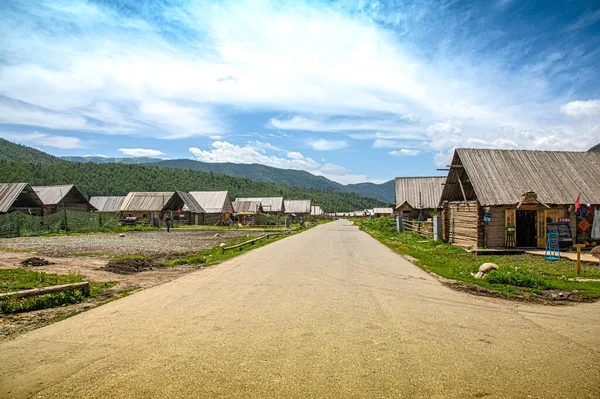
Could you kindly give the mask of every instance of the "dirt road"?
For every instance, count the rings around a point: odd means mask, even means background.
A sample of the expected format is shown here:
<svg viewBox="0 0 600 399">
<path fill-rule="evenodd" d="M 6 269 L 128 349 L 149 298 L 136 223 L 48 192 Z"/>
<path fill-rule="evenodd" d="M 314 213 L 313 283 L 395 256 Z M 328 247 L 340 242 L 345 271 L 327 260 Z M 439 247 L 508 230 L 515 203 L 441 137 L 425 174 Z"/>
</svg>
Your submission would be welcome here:
<svg viewBox="0 0 600 399">
<path fill-rule="evenodd" d="M 600 303 L 553 307 L 500 301 L 453 291 L 343 220 L 334 222 L 253 251 L 215 267 L 202 270 L 0 344 L 0 397 L 141 398 L 145 397 L 336 398 L 485 398 L 598 398 L 600 394 Z"/>
</svg>

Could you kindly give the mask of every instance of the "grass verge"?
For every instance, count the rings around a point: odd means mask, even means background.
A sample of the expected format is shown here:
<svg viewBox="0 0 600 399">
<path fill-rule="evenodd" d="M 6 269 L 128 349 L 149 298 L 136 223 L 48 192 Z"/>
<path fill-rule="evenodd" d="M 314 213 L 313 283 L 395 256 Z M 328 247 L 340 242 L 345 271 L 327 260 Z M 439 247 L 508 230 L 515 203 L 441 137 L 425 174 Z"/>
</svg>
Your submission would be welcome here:
<svg viewBox="0 0 600 399">
<path fill-rule="evenodd" d="M 438 241 L 429 240 L 412 233 L 398 233 L 395 229 L 395 221 L 391 218 L 380 218 L 371 220 L 356 220 L 355 225 L 398 253 L 408 255 L 416 259 L 416 264 L 423 269 L 447 279 L 456 280 L 515 297 L 557 299 L 552 295 L 559 291 L 568 294 L 560 297 L 572 300 L 592 301 L 600 298 L 600 281 L 575 281 L 574 278 L 600 279 L 600 268 L 593 265 L 582 264 L 580 276 L 576 274 L 576 262 L 566 259 L 552 262 L 546 261 L 543 257 L 525 254 L 521 255 L 478 255 L 470 253 L 461 248 Z M 474 278 L 470 273 L 476 273 L 480 265 L 487 262 L 499 265 L 499 270 L 491 272 L 481 279 Z"/>
</svg>

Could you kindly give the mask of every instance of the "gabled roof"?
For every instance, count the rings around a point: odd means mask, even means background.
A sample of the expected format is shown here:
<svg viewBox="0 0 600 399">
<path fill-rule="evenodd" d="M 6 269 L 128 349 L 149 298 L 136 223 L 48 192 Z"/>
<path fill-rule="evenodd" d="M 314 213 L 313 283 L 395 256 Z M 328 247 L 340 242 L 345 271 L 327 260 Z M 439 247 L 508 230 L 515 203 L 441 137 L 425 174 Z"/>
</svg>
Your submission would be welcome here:
<svg viewBox="0 0 600 399">
<path fill-rule="evenodd" d="M 231 203 L 227 191 L 193 191 L 188 194 L 191 194 L 204 210 L 207 213 L 217 213 L 232 212 Z"/>
<path fill-rule="evenodd" d="M 422 203 L 422 208 L 426 209 L 438 207 L 444 186 L 443 185 L 446 181 L 446 176 L 437 176 L 435 177 L 398 177 L 395 179 L 396 195 L 396 207 L 406 203 L 411 207 L 415 209 L 420 209 Z"/>
<path fill-rule="evenodd" d="M 100 212 L 111 212 L 120 211 L 123 202 L 126 197 L 124 196 L 94 196 L 89 198 L 89 203 L 94 207 Z"/>
<path fill-rule="evenodd" d="M 261 201 L 257 201 L 247 200 L 236 199 L 233 203 L 234 212 L 240 214 L 240 213 L 253 214 L 261 209 Z"/>
<path fill-rule="evenodd" d="M 455 150 L 451 168 L 441 200 L 460 200 L 457 176 L 461 175 L 463 184 L 467 182 L 470 187 L 464 188 L 468 199 L 477 199 L 482 206 L 516 204 L 520 202 L 522 194 L 531 190 L 537 193 L 539 201 L 548 204 L 574 204 L 579 193 L 581 193 L 580 203 L 600 204 L 600 153 L 588 152 L 473 149 L 460 148 Z"/>
<path fill-rule="evenodd" d="M 82 202 L 88 202 L 83 194 L 76 186 L 72 185 L 37 186 L 32 186 L 33 189 L 45 205 L 56 205 L 60 203 L 72 190 L 76 196 L 79 197 Z"/>
<path fill-rule="evenodd" d="M 160 212 L 163 208 L 175 194 L 175 192 L 130 192 L 125 198 L 121 207 L 121 211 L 141 211 Z"/>
<path fill-rule="evenodd" d="M 205 213 L 205 211 L 202 207 L 196 200 L 192 194 L 180 191 L 179 190 L 173 198 L 171 202 L 166 205 L 167 209 L 170 205 L 175 208 L 181 209 L 186 212 L 190 212 L 196 214 Z M 181 199 L 182 203 L 173 203 L 173 199 L 178 197 Z"/>
<path fill-rule="evenodd" d="M 237 198 L 236 201 L 256 201 L 261 203 L 263 208 L 263 212 L 268 213 L 275 213 L 284 211 L 284 202 L 283 197 L 265 197 L 261 198 Z"/>
<path fill-rule="evenodd" d="M 20 205 L 17 203 L 21 202 L 24 207 L 35 207 L 39 208 L 43 207 L 43 203 L 29 184 L 25 183 L 0 183 L 0 213 L 7 213 L 13 205 Z"/>
<path fill-rule="evenodd" d="M 373 211 L 374 214 L 387 214 L 392 215 L 393 213 L 393 209 L 391 208 L 374 208 Z"/>
<path fill-rule="evenodd" d="M 311 212 L 311 206 L 312 200 L 285 200 L 284 205 L 285 213 L 291 214 L 294 213 L 298 213 L 302 214 L 305 213 L 307 214 Z"/>
</svg>

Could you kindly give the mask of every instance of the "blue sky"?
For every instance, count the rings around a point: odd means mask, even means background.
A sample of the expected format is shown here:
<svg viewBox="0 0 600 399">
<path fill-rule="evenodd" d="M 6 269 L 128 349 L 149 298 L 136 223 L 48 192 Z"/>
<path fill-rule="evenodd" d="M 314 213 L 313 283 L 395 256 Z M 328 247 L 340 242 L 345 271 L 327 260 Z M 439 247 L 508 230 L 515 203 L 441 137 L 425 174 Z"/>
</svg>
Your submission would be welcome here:
<svg viewBox="0 0 600 399">
<path fill-rule="evenodd" d="M 57 155 L 150 156 L 165 158 L 191 158 L 207 162 L 260 163 L 275 167 L 301 169 L 344 183 L 380 182 L 399 176 L 436 174 L 436 168 L 446 165 L 455 147 L 515 148 L 549 150 L 585 150 L 600 141 L 600 3 L 596 1 L 345 1 L 149 1 L 127 0 L 77 1 L 9 1 L 0 2 L 0 136 Z"/>
</svg>

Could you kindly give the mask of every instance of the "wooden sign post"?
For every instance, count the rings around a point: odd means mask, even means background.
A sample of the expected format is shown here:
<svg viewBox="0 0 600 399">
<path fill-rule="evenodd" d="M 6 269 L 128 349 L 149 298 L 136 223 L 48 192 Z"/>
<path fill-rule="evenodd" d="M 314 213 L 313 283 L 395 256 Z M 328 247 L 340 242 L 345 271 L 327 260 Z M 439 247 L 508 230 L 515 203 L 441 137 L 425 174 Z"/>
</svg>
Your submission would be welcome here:
<svg viewBox="0 0 600 399">
<path fill-rule="evenodd" d="M 581 258 L 581 248 L 585 247 L 585 244 L 574 244 L 573 246 L 577 248 L 577 260 L 576 271 L 577 275 L 580 275 L 581 269 L 580 270 Z"/>
</svg>

